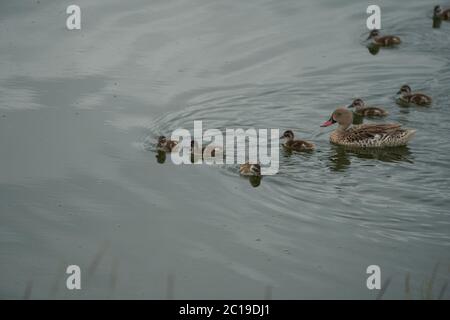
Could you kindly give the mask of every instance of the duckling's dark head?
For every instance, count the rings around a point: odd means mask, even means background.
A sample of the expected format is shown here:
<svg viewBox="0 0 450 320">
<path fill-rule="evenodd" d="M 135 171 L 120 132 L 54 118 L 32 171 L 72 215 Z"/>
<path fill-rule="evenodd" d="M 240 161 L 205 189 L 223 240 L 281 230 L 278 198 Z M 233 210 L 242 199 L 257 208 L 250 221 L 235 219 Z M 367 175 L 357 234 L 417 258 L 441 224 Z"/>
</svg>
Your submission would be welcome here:
<svg viewBox="0 0 450 320">
<path fill-rule="evenodd" d="M 348 107 L 349 108 L 355 107 L 356 109 L 360 107 L 364 107 L 364 102 L 363 100 L 358 98 L 359 99 L 355 99 Z"/>
<path fill-rule="evenodd" d="M 287 130 L 287 132 L 286 130 L 280 138 L 281 139 L 285 138 L 289 139 L 293 139 L 294 138 L 294 134 L 292 130 Z"/>
<path fill-rule="evenodd" d="M 398 94 L 407 94 L 411 93 L 412 90 L 411 89 L 409 85 L 403 85 L 397 93 Z"/>
<path fill-rule="evenodd" d="M 434 8 L 434 13 L 436 14 L 440 14 L 442 10 L 440 6 L 441 5 L 436 5 Z"/>
<path fill-rule="evenodd" d="M 250 168 L 251 171 L 254 175 L 259 176 L 261 175 L 261 168 L 260 164 L 252 164 Z"/>
<path fill-rule="evenodd" d="M 166 143 L 167 139 L 165 136 L 159 136 L 158 139 L 158 144 L 162 144 Z"/>
<path fill-rule="evenodd" d="M 378 29 L 374 29 L 370 31 L 369 36 L 367 39 L 368 40 L 375 37 L 379 36 L 379 31 Z"/>
</svg>

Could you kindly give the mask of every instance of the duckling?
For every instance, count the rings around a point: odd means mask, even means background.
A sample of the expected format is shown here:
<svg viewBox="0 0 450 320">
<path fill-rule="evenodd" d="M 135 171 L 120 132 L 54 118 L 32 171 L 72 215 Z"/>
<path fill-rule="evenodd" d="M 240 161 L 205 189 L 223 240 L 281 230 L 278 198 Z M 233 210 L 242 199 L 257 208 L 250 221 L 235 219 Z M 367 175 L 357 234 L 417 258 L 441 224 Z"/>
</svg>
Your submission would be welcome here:
<svg viewBox="0 0 450 320">
<path fill-rule="evenodd" d="M 171 152 L 178 143 L 178 142 L 168 139 L 164 136 L 160 136 L 158 137 L 157 150 L 160 151 L 167 152 Z"/>
<path fill-rule="evenodd" d="M 433 18 L 436 18 L 442 20 L 450 20 L 450 8 L 448 8 L 444 10 L 439 6 L 441 5 L 437 5 L 434 7 L 434 11 Z"/>
<path fill-rule="evenodd" d="M 401 42 L 400 38 L 396 36 L 389 35 L 385 36 L 380 36 L 379 30 L 375 29 L 371 31 L 367 40 L 372 39 L 374 43 L 380 46 L 386 47 L 400 44 Z"/>
<path fill-rule="evenodd" d="M 354 113 L 357 115 L 364 117 L 381 117 L 386 116 L 390 113 L 381 108 L 375 107 L 366 107 L 364 101 L 361 99 L 356 99 L 347 107 L 350 108 L 354 107 L 355 109 Z"/>
<path fill-rule="evenodd" d="M 399 101 L 399 102 L 406 103 L 411 103 L 415 104 L 419 106 L 427 106 L 431 104 L 432 102 L 432 98 L 424 94 L 420 93 L 412 93 L 411 87 L 407 85 L 403 85 L 397 93 L 398 94 L 400 94 Z"/>
<path fill-rule="evenodd" d="M 315 145 L 313 143 L 303 140 L 294 140 L 294 135 L 293 131 L 289 130 L 286 130 L 280 138 L 281 139 L 286 139 L 286 141 L 283 145 L 285 148 L 290 150 L 297 151 L 311 151 L 315 149 Z"/>
<path fill-rule="evenodd" d="M 403 129 L 400 124 L 366 124 L 354 126 L 351 126 L 353 121 L 353 113 L 346 108 L 337 108 L 332 114 L 329 120 L 323 123 L 320 127 L 329 127 L 337 122 L 340 126 L 330 134 L 330 142 L 339 145 L 355 148 L 393 147 L 402 146 L 406 145 L 412 138 L 417 130 L 410 129 Z"/>
<path fill-rule="evenodd" d="M 239 171 L 241 175 L 246 176 L 261 176 L 261 169 L 260 164 L 256 164 L 244 163 L 246 164 L 241 164 L 240 167 Z"/>
</svg>

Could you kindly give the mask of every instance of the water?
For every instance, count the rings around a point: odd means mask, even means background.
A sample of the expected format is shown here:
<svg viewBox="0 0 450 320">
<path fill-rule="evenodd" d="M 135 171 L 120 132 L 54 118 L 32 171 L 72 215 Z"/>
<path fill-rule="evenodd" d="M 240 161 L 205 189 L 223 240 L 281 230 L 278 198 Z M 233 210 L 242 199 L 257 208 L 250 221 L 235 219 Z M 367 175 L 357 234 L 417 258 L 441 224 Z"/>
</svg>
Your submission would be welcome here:
<svg viewBox="0 0 450 320">
<path fill-rule="evenodd" d="M 450 24 L 444 22 L 439 29 L 431 28 L 432 1 L 384 2 L 381 9 L 383 32 L 397 34 L 405 41 L 400 47 L 372 55 L 362 43 L 365 36 L 366 4 L 353 1 L 221 1 L 191 0 L 157 1 L 77 0 L 82 10 L 82 31 L 65 30 L 66 8 L 72 1 L 2 1 L 0 5 L 0 262 L 0 297 L 5 298 L 195 298 L 245 298 L 254 299 L 351 298 L 376 299 L 378 292 L 366 288 L 366 268 L 373 264 L 381 266 L 383 283 L 391 279 L 382 298 L 391 299 L 438 297 L 450 273 L 449 160 Z M 238 176 L 238 166 L 175 166 L 169 160 L 160 165 L 151 145 L 158 133 L 168 135 L 177 128 L 193 129 L 193 120 L 202 120 L 206 128 L 269 128 L 292 129 L 298 137 L 316 142 L 317 152 L 290 155 L 280 150 L 280 173 L 263 178 L 257 189 Z M 408 147 L 374 152 L 351 152 L 328 144 L 329 129 L 318 128 L 337 106 L 348 104 L 358 96 L 391 112 L 386 120 L 419 130 Z M 395 93 L 405 83 L 434 97 L 432 108 L 401 108 L 394 103 Z M 65 288 L 65 268 L 71 263 L 82 267 L 82 291 L 70 291 Z M 450 298 L 447 290 L 440 297 Z"/>
</svg>

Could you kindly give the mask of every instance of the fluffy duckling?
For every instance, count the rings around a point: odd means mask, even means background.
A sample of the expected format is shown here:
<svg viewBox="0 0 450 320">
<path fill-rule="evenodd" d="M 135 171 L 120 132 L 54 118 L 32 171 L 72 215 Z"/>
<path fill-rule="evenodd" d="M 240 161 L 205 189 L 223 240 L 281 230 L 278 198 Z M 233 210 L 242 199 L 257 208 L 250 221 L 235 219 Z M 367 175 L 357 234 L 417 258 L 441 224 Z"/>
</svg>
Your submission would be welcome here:
<svg viewBox="0 0 450 320">
<path fill-rule="evenodd" d="M 158 136 L 157 150 L 160 151 L 167 152 L 171 152 L 173 149 L 178 143 L 178 142 L 168 139 L 164 136 L 160 136 L 159 138 Z"/>
<path fill-rule="evenodd" d="M 241 175 L 246 176 L 261 176 L 261 169 L 260 164 L 256 164 L 244 163 L 246 164 L 241 164 L 240 167 L 239 171 Z"/>
<path fill-rule="evenodd" d="M 353 113 L 346 108 L 338 108 L 333 113 L 328 121 L 325 122 L 320 126 L 325 127 L 338 123 L 339 127 L 330 134 L 330 141 L 335 144 L 356 148 L 392 147 L 403 146 L 407 144 L 412 138 L 417 130 L 407 129 L 403 129 L 400 124 L 366 124 L 355 126 L 351 126 L 353 121 Z"/>
<path fill-rule="evenodd" d="M 297 151 L 311 151 L 315 149 L 315 145 L 313 143 L 303 140 L 294 140 L 294 135 L 293 131 L 289 130 L 286 130 L 280 138 L 281 139 L 285 139 L 285 143 L 283 145 L 285 148 L 290 150 Z"/>
<path fill-rule="evenodd" d="M 401 42 L 400 38 L 396 36 L 389 35 L 385 36 L 380 36 L 379 30 L 375 29 L 371 31 L 367 40 L 372 39 L 374 43 L 380 46 L 386 47 L 400 44 Z"/>
<path fill-rule="evenodd" d="M 420 93 L 412 93 L 411 87 L 407 85 L 403 85 L 397 93 L 398 94 L 400 94 L 399 101 L 405 103 L 411 103 L 415 104 L 419 106 L 427 106 L 431 104 L 432 102 L 432 98 L 424 94 Z"/>
<path fill-rule="evenodd" d="M 356 99 L 347 107 L 350 108 L 355 108 L 355 109 L 354 113 L 360 116 L 365 117 L 381 117 L 386 116 L 390 113 L 381 108 L 375 107 L 367 107 L 362 99 Z"/>
<path fill-rule="evenodd" d="M 443 20 L 450 20 L 450 8 L 444 9 L 444 10 L 439 6 L 441 5 L 436 5 L 434 8 L 433 18 Z"/>
</svg>

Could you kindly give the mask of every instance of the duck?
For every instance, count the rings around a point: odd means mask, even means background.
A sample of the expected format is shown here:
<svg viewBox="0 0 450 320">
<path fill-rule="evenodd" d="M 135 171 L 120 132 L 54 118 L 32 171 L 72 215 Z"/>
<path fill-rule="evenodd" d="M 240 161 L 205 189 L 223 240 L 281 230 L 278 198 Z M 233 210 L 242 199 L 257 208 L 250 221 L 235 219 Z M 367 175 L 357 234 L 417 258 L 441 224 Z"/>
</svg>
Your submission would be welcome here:
<svg viewBox="0 0 450 320">
<path fill-rule="evenodd" d="M 353 113 L 347 108 L 342 107 L 335 110 L 328 121 L 324 122 L 320 127 L 327 127 L 337 123 L 339 124 L 338 128 L 330 134 L 330 142 L 334 144 L 355 148 L 372 148 L 405 146 L 413 137 L 416 131 L 413 129 L 406 129 L 402 128 L 401 124 L 396 124 L 392 123 L 388 124 L 365 124 L 354 126 L 352 126 L 353 118 Z"/>
<path fill-rule="evenodd" d="M 303 140 L 294 140 L 294 134 L 292 130 L 286 130 L 280 138 L 281 139 L 286 139 L 286 141 L 283 145 L 286 149 L 296 151 L 311 151 L 315 149 L 315 145 L 313 143 Z"/>
<path fill-rule="evenodd" d="M 248 163 L 241 164 L 239 169 L 240 175 L 247 176 L 261 176 L 261 169 L 260 164 L 251 164 L 247 162 Z"/>
<path fill-rule="evenodd" d="M 431 104 L 433 99 L 429 96 L 421 93 L 412 93 L 411 87 L 408 85 L 403 85 L 397 93 L 398 94 L 400 94 L 399 101 L 400 102 L 407 103 L 411 103 L 415 104 L 419 106 L 427 106 Z"/>
<path fill-rule="evenodd" d="M 373 39 L 373 41 L 376 45 L 386 47 L 400 44 L 401 43 L 401 39 L 397 36 L 388 35 L 384 36 L 380 36 L 379 30 L 375 29 L 371 31 L 367 40 L 372 39 Z"/>
<path fill-rule="evenodd" d="M 172 152 L 172 151 L 178 143 L 179 142 L 168 139 L 164 136 L 160 136 L 158 137 L 157 150 L 159 151 L 168 152 Z"/>
<path fill-rule="evenodd" d="M 444 9 L 444 10 L 439 6 L 441 5 L 436 5 L 434 8 L 433 18 L 443 20 L 450 20 L 450 8 Z"/>
<path fill-rule="evenodd" d="M 389 113 L 383 109 L 378 107 L 366 107 L 364 102 L 363 100 L 358 98 L 353 101 L 348 107 L 349 108 L 353 108 L 354 106 L 355 110 L 354 113 L 360 116 L 367 117 L 380 117 L 387 116 Z"/>
</svg>

